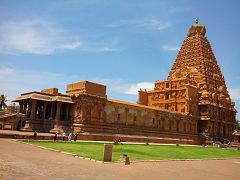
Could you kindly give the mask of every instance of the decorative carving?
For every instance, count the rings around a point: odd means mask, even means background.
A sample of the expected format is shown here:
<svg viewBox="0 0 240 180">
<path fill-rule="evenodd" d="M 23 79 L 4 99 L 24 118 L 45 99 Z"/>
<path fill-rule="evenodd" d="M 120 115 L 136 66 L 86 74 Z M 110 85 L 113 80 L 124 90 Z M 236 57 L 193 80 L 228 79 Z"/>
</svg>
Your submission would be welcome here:
<svg viewBox="0 0 240 180">
<path fill-rule="evenodd" d="M 160 108 L 166 108 L 171 111 L 176 111 L 199 117 L 201 119 L 216 121 L 234 122 L 231 127 L 235 127 L 235 121 L 236 111 L 234 107 L 234 103 L 230 97 L 226 86 L 225 81 L 212 50 L 209 42 L 205 36 L 206 28 L 198 23 L 198 20 L 195 24 L 191 26 L 179 52 L 176 57 L 176 59 L 166 81 L 156 81 L 154 90 L 150 93 L 154 95 L 148 97 L 152 99 L 146 104 L 149 106 L 156 106 Z M 164 95 L 167 92 L 172 95 L 167 99 Z M 172 84 L 168 88 L 164 85 L 167 83 Z M 201 111 L 205 109 L 202 105 L 206 106 L 207 111 Z"/>
<path fill-rule="evenodd" d="M 73 108 L 74 115 L 73 113 L 74 122 L 77 123 L 88 121 L 101 121 L 103 122 L 105 117 L 104 106 L 105 108 L 106 99 L 100 97 L 82 94 L 77 97 L 74 98 L 75 105 Z"/>
</svg>

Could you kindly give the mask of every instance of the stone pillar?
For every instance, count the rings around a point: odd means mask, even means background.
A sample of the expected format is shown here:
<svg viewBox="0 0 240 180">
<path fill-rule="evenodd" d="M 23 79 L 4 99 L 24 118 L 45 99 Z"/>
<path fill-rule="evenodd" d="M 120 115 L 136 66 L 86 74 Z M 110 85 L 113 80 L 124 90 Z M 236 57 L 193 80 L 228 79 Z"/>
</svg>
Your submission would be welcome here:
<svg viewBox="0 0 240 180">
<path fill-rule="evenodd" d="M 23 102 L 21 100 L 19 103 L 19 113 L 23 113 Z"/>
<path fill-rule="evenodd" d="M 43 117 L 41 118 L 45 119 L 46 115 L 46 111 L 48 102 L 44 102 L 43 113 Z"/>
<path fill-rule="evenodd" d="M 26 117 L 29 118 L 30 118 L 31 110 L 31 103 L 29 102 L 27 102 L 26 109 Z"/>
<path fill-rule="evenodd" d="M 23 113 L 26 114 L 27 114 L 27 102 L 26 101 L 24 102 Z"/>
<path fill-rule="evenodd" d="M 51 106 L 51 110 L 50 117 L 52 120 L 54 115 L 53 112 L 54 114 L 54 108 L 53 110 L 54 106 L 54 102 L 52 102 Z"/>
<path fill-rule="evenodd" d="M 33 122 L 35 118 L 36 105 L 37 101 L 35 100 L 31 100 L 31 103 L 27 102 L 29 103 L 25 103 L 24 107 L 24 111 L 26 112 L 27 117 L 26 120 L 25 126 L 20 129 L 23 131 L 33 131 Z M 30 113 L 30 120 L 29 118 L 28 114 L 29 115 Z M 27 106 L 28 106 L 28 110 L 27 110 Z M 27 113 L 26 111 L 27 111 L 28 111 Z"/>
<path fill-rule="evenodd" d="M 31 105 L 31 113 L 30 117 L 31 119 L 35 119 L 36 103 L 38 102 L 36 100 L 32 100 Z"/>
<path fill-rule="evenodd" d="M 54 123 L 54 128 L 50 131 L 53 132 L 61 132 L 62 131 L 62 127 L 60 125 L 60 114 L 62 102 L 56 102 L 57 107 L 55 120 Z"/>
<path fill-rule="evenodd" d="M 60 114 L 62 102 L 57 102 L 56 106 L 57 104 L 56 116 L 55 121 L 60 121 Z"/>
<path fill-rule="evenodd" d="M 65 121 L 69 120 L 68 119 L 69 113 L 69 104 L 67 102 L 66 106 L 65 115 Z"/>
</svg>

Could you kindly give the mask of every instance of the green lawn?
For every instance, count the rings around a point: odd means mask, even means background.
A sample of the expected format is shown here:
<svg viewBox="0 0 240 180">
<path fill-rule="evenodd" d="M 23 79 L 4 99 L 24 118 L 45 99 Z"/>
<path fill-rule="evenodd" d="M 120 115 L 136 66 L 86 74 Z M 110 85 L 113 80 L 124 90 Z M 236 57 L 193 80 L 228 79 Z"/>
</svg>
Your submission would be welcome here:
<svg viewBox="0 0 240 180">
<path fill-rule="evenodd" d="M 118 161 L 122 154 L 128 154 L 131 160 L 152 160 L 175 159 L 195 159 L 216 158 L 240 158 L 240 150 L 226 149 L 207 147 L 201 147 L 171 146 L 161 145 L 129 144 L 117 145 L 113 145 L 113 161 Z M 103 148 L 104 144 L 96 142 L 63 142 L 41 141 L 24 141 L 32 144 L 54 149 L 62 151 L 76 154 L 80 156 L 102 161 L 103 156 Z"/>
</svg>

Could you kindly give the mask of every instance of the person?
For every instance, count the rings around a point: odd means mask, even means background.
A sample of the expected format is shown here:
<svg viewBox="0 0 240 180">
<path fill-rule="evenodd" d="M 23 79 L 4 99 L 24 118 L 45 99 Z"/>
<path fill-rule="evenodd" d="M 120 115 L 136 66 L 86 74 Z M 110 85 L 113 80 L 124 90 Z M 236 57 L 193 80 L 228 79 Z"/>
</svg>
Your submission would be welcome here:
<svg viewBox="0 0 240 180">
<path fill-rule="evenodd" d="M 57 131 L 54 136 L 54 141 L 58 140 L 57 139 L 57 133 L 58 135 Z"/>
<path fill-rule="evenodd" d="M 64 131 L 62 135 L 63 141 L 65 141 L 66 133 Z"/>
<path fill-rule="evenodd" d="M 77 141 L 78 133 L 74 135 L 74 141 L 76 142 Z"/>
<path fill-rule="evenodd" d="M 35 131 L 33 135 L 34 138 L 38 137 L 37 136 L 37 132 Z"/>
<path fill-rule="evenodd" d="M 72 137 L 72 133 L 69 133 L 68 140 L 71 141 Z"/>
</svg>

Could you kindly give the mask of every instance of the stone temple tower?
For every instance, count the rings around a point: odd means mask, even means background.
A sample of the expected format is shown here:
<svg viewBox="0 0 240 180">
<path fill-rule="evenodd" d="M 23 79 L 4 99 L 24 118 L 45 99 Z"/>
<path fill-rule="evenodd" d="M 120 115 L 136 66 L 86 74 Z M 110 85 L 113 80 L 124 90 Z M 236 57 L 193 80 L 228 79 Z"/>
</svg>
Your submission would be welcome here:
<svg viewBox="0 0 240 180">
<path fill-rule="evenodd" d="M 144 105 L 157 107 L 171 111 L 175 111 L 187 114 L 198 119 L 198 133 L 203 133 L 212 138 L 217 138 L 222 137 L 231 138 L 233 132 L 236 126 L 236 111 L 234 102 L 230 98 L 225 82 L 224 77 L 222 74 L 209 42 L 205 36 L 206 32 L 206 28 L 198 23 L 196 18 L 196 23 L 191 26 L 183 43 L 178 53 L 172 68 L 166 80 L 164 81 L 156 81 L 154 90 L 150 91 L 139 91 L 138 103 Z"/>
</svg>

